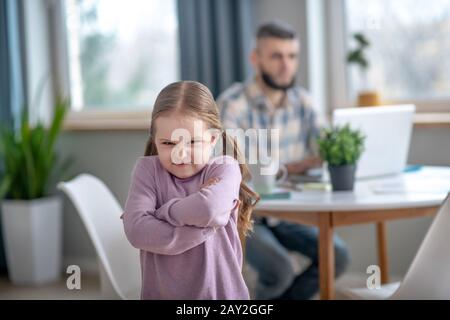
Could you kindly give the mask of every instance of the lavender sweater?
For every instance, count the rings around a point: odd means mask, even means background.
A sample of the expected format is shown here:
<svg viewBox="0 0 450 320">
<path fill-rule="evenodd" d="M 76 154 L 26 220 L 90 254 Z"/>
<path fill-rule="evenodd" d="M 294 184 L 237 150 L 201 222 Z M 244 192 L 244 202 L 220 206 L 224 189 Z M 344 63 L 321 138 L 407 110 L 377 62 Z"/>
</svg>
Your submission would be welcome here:
<svg viewBox="0 0 450 320">
<path fill-rule="evenodd" d="M 242 250 L 237 228 L 237 210 L 233 210 L 239 197 L 239 187 L 242 178 L 237 161 L 229 156 L 214 158 L 198 173 L 190 178 L 182 179 L 175 177 L 163 168 L 157 156 L 140 157 L 135 166 L 123 217 L 125 233 L 131 244 L 140 250 L 142 278 L 141 299 L 249 299 L 248 290 L 241 274 L 242 264 Z M 217 184 L 200 189 L 201 184 L 214 177 L 221 178 Z"/>
</svg>

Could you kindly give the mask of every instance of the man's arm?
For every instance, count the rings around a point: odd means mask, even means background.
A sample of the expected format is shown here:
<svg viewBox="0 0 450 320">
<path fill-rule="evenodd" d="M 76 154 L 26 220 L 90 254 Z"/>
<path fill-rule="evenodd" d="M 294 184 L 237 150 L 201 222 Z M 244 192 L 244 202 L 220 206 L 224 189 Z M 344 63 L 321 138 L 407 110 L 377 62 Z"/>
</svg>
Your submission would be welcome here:
<svg viewBox="0 0 450 320">
<path fill-rule="evenodd" d="M 286 164 L 286 168 L 289 174 L 304 174 L 308 170 L 313 168 L 317 168 L 322 166 L 323 162 L 319 155 L 317 140 L 318 136 L 319 137 L 322 124 L 317 114 L 314 110 L 312 106 L 311 100 L 305 92 L 301 92 L 301 100 L 306 112 L 305 113 L 306 115 L 303 123 L 307 128 L 307 136 L 305 140 L 305 146 L 306 156 L 304 159 Z"/>
<path fill-rule="evenodd" d="M 285 165 L 288 172 L 288 174 L 304 174 L 309 169 L 321 167 L 323 162 L 320 158 L 321 157 L 308 157 L 302 160 L 288 163 Z"/>
</svg>

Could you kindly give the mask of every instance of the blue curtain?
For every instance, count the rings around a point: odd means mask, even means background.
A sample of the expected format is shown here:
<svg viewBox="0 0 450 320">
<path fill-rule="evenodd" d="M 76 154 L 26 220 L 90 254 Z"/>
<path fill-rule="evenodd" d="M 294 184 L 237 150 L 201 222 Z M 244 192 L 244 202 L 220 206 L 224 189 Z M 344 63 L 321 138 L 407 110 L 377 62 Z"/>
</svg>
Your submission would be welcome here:
<svg viewBox="0 0 450 320">
<path fill-rule="evenodd" d="M 5 126 L 18 127 L 19 114 L 24 101 L 23 88 L 21 37 L 21 14 L 20 1 L 16 0 L 0 0 L 0 95 L 0 126 Z M 6 273 L 6 266 L 1 223 L 0 218 L 0 273 Z M 3 172 L 3 162 L 0 158 L 0 179 Z"/>
<path fill-rule="evenodd" d="M 181 67 L 181 76 L 183 80 L 196 80 L 208 86 L 216 97 L 234 82 L 244 80 L 250 71 L 248 56 L 253 37 L 252 18 L 252 0 L 178 0 L 178 12 Z"/>
</svg>

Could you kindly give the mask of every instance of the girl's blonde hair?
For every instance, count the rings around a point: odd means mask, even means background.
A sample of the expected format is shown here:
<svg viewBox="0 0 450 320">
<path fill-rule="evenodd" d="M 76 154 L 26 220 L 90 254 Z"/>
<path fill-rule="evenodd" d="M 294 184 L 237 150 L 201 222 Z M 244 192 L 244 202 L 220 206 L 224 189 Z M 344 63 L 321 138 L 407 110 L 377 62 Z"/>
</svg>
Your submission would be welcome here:
<svg viewBox="0 0 450 320">
<path fill-rule="evenodd" d="M 193 81 L 179 81 L 171 84 L 165 87 L 159 94 L 155 102 L 151 119 L 150 134 L 145 151 L 145 156 L 158 155 L 154 140 L 155 132 L 155 120 L 163 114 L 172 113 L 177 113 L 203 120 L 210 129 L 216 129 L 222 131 L 223 151 L 224 156 L 228 150 L 232 150 L 232 155 L 239 163 L 242 179 L 240 186 L 239 197 L 240 202 L 238 218 L 238 229 L 241 239 L 244 239 L 253 228 L 252 212 L 255 205 L 259 199 L 259 195 L 251 190 L 246 183 L 251 178 L 249 170 L 235 140 L 228 136 L 222 126 L 217 105 L 209 89 L 203 84 Z"/>
</svg>

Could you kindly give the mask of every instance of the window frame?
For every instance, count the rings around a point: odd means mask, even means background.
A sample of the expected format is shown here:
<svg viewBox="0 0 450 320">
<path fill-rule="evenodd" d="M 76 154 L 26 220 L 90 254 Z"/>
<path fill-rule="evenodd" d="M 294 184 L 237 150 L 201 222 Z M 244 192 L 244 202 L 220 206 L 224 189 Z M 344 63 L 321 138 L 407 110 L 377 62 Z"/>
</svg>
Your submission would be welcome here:
<svg viewBox="0 0 450 320">
<path fill-rule="evenodd" d="M 121 110 L 89 110 L 83 109 L 77 112 L 71 108 L 66 117 L 64 124 L 64 130 L 71 131 L 100 131 L 104 130 L 131 131 L 136 130 L 140 131 L 149 129 L 152 110 L 129 110 L 125 109 Z M 68 59 L 67 30 L 65 23 L 65 1 L 57 0 L 47 0 L 49 7 L 51 40 L 51 44 L 53 56 L 53 63 L 55 82 L 54 89 L 57 96 L 66 97 L 70 97 L 70 68 Z"/>
<path fill-rule="evenodd" d="M 335 0 L 331 1 L 326 1 L 328 20 L 327 30 L 329 35 L 328 42 L 328 60 L 330 64 L 330 75 L 329 80 L 330 96 L 329 103 L 332 106 L 330 112 L 338 108 L 354 106 L 356 102 L 352 101 L 349 86 L 349 70 L 345 60 L 345 55 L 348 49 L 346 18 L 346 9 L 345 0 Z M 422 120 L 426 118 L 428 125 L 432 116 L 421 117 L 421 114 L 436 114 L 435 118 L 436 122 L 442 122 L 438 115 L 450 113 L 450 98 L 446 99 L 439 99 L 419 100 L 415 99 L 405 100 L 386 100 L 390 104 L 415 104 L 417 113 L 416 123 L 420 124 Z"/>
<path fill-rule="evenodd" d="M 320 71 L 324 74 L 316 75 L 310 73 L 308 77 L 319 77 L 323 87 L 317 93 L 324 96 L 322 104 L 326 104 L 330 107 L 322 106 L 329 119 L 334 109 L 354 106 L 348 89 L 349 79 L 349 74 L 345 59 L 348 45 L 345 22 L 345 0 L 313 0 L 320 1 L 323 8 L 322 12 L 324 16 L 322 20 L 324 30 L 321 41 L 325 42 L 325 53 L 319 57 L 315 63 L 323 63 L 328 67 Z M 76 111 L 70 110 L 65 121 L 64 129 L 72 131 L 109 130 L 148 130 L 150 124 L 151 110 L 124 111 L 100 111 L 86 110 Z M 69 64 L 68 66 L 66 40 L 67 36 L 64 18 L 64 1 L 56 0 L 46 0 L 49 8 L 50 38 L 54 72 L 54 89 L 57 96 L 67 97 L 70 93 Z M 450 128 L 450 99 L 446 100 L 396 101 L 389 101 L 396 104 L 411 103 L 416 104 L 417 110 L 415 125 L 421 127 L 443 127 Z M 306 1 L 311 5 L 311 0 Z"/>
</svg>

